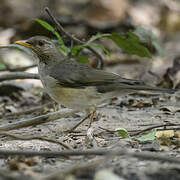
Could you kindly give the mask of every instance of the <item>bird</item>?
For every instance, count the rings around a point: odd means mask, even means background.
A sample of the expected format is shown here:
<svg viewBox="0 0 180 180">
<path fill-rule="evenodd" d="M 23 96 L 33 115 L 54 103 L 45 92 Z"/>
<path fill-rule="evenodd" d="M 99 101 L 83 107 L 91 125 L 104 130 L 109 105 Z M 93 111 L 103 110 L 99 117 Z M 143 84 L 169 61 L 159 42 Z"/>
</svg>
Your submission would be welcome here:
<svg viewBox="0 0 180 180">
<path fill-rule="evenodd" d="M 58 47 L 50 38 L 43 36 L 34 36 L 24 41 L 16 41 L 15 43 L 30 49 L 34 52 L 37 57 L 38 61 L 38 70 L 40 78 L 45 90 L 53 100 L 60 104 L 64 105 L 65 107 L 81 111 L 86 110 L 88 113 L 86 117 L 75 126 L 72 129 L 73 132 L 86 118 L 90 117 L 91 111 L 95 112 L 97 106 L 116 96 L 125 95 L 132 92 L 141 91 L 145 91 L 163 93 L 173 93 L 176 91 L 173 89 L 168 89 L 150 86 L 145 84 L 143 81 L 139 80 L 126 79 L 115 73 L 104 71 L 106 70 L 97 69 L 81 63 L 75 60 L 71 57 L 65 56 L 63 54 Z M 94 117 L 91 117 L 89 128 L 92 123 Z"/>
</svg>

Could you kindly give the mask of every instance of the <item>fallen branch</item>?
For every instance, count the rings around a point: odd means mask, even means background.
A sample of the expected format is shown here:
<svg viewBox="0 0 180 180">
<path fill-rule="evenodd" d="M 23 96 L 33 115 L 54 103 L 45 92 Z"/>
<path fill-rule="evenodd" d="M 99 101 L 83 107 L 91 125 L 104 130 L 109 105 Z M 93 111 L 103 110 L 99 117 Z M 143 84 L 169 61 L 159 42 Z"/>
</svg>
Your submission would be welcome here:
<svg viewBox="0 0 180 180">
<path fill-rule="evenodd" d="M 180 124 L 161 124 L 159 125 L 155 125 L 144 129 L 137 132 L 131 134 L 131 136 L 133 136 L 141 134 L 147 131 L 149 131 L 155 128 L 165 127 L 163 128 L 166 129 L 166 127 L 175 126 L 180 126 Z"/>
<path fill-rule="evenodd" d="M 45 10 L 52 20 L 53 21 L 58 32 L 61 34 L 61 33 L 67 37 L 71 40 L 77 43 L 78 44 L 84 44 L 85 42 L 80 40 L 77 38 L 73 36 L 69 33 L 66 31 L 65 30 L 53 15 L 48 7 L 46 7 Z M 96 55 L 99 60 L 98 63 L 97 68 L 103 69 L 104 63 L 104 61 L 102 57 L 96 50 L 91 47 L 85 47 L 88 49 Z"/>
<path fill-rule="evenodd" d="M 161 125 L 156 125 L 146 128 L 142 130 L 138 130 L 128 131 L 130 134 L 130 136 L 135 136 L 143 133 L 147 131 L 149 131 L 155 128 L 159 128 L 164 127 L 165 130 L 171 130 L 172 129 L 177 130 L 180 128 L 174 128 L 168 129 L 165 127 L 180 126 L 180 124 L 159 124 Z M 99 128 L 106 131 L 110 133 L 116 133 L 116 131 L 114 130 L 110 130 L 99 126 Z M 162 129 L 157 129 L 160 130 Z"/>
<path fill-rule="evenodd" d="M 42 105 L 27 109 L 16 112 L 13 112 L 4 114 L 0 114 L 0 118 L 2 118 L 3 116 L 4 119 L 9 117 L 18 116 L 19 116 L 32 113 L 39 111 L 39 112 L 45 108 L 45 107 L 49 107 L 48 106 L 53 104 L 53 102 L 50 102 Z"/>
<path fill-rule="evenodd" d="M 28 156 L 33 156 L 52 157 L 56 157 L 79 156 L 90 156 L 88 155 L 102 156 L 106 155 L 107 156 L 114 156 L 125 155 L 129 157 L 133 157 L 144 160 L 159 161 L 167 162 L 172 163 L 180 164 L 180 159 L 176 157 L 176 158 L 171 157 L 167 157 L 167 155 L 158 155 L 157 153 L 147 152 L 136 152 L 129 150 L 125 148 L 119 148 L 115 150 L 73 150 L 55 151 L 29 151 L 7 150 L 9 149 L 0 150 L 0 156 L 2 157 L 6 157 L 15 155 Z"/>
<path fill-rule="evenodd" d="M 110 130 L 106 128 L 102 127 L 99 126 L 98 128 L 106 131 L 110 133 L 116 133 L 116 131 L 114 130 Z"/>
<path fill-rule="evenodd" d="M 23 135 L 19 136 L 21 135 L 16 135 L 8 132 L 4 132 L 2 131 L 1 130 L 0 135 L 3 135 L 8 136 L 16 140 L 38 140 L 47 141 L 53 143 L 58 144 L 62 146 L 67 149 L 72 149 L 71 147 L 62 142 L 55 139 L 51 139 L 46 137 L 38 136 L 25 136 Z"/>
<path fill-rule="evenodd" d="M 63 110 L 59 111 L 50 113 L 36 117 L 31 118 L 26 120 L 19 120 L 19 122 L 15 122 L 7 125 L 1 126 L 0 127 L 0 131 L 9 131 L 15 129 L 23 128 L 25 127 L 37 125 L 51 121 L 53 121 L 61 118 L 65 118 L 70 116 L 79 111 L 77 111 L 73 110 L 75 111 L 65 109 L 65 110 L 61 111 Z"/>
<path fill-rule="evenodd" d="M 2 81 L 9 80 L 24 79 L 39 79 L 39 75 L 38 74 L 23 72 L 8 72 L 10 73 L 5 73 L 0 75 L 0 82 Z"/>
</svg>

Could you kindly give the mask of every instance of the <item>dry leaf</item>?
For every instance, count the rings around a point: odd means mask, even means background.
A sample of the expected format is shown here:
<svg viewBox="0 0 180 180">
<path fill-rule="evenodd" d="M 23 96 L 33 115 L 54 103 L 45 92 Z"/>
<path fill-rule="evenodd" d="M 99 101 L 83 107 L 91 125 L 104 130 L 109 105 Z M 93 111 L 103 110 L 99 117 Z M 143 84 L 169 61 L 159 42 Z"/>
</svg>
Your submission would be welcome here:
<svg viewBox="0 0 180 180">
<path fill-rule="evenodd" d="M 163 136 L 168 137 L 166 138 L 174 137 L 175 133 L 174 130 L 168 130 L 158 131 L 157 129 L 156 136 L 158 138 L 159 138 Z"/>
<path fill-rule="evenodd" d="M 174 136 L 177 137 L 180 141 L 180 130 L 176 131 Z"/>
<path fill-rule="evenodd" d="M 164 145 L 169 147 L 172 143 L 172 140 L 170 138 L 174 137 L 174 130 L 165 130 L 161 131 L 157 131 L 156 133 L 156 136 L 161 145 Z M 163 147 L 162 149 L 164 149 Z"/>
</svg>

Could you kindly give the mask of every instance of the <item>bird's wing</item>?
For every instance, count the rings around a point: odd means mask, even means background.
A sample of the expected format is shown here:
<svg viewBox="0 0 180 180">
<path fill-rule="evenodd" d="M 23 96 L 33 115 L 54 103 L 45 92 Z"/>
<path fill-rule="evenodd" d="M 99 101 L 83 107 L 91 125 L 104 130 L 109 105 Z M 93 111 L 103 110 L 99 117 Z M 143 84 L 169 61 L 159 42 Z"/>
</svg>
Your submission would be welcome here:
<svg viewBox="0 0 180 180">
<path fill-rule="evenodd" d="M 98 88 L 103 87 L 109 85 L 111 86 L 116 84 L 124 86 L 125 85 L 131 86 L 134 85 L 143 84 L 141 81 L 131 80 L 123 78 L 122 79 L 119 75 L 101 70 L 95 69 L 77 62 L 78 61 L 72 60 L 63 60 L 65 61 L 56 64 L 52 69 L 50 73 L 50 76 L 56 79 L 58 83 L 66 87 L 79 88 L 84 88 L 88 86 L 95 86 Z"/>
</svg>

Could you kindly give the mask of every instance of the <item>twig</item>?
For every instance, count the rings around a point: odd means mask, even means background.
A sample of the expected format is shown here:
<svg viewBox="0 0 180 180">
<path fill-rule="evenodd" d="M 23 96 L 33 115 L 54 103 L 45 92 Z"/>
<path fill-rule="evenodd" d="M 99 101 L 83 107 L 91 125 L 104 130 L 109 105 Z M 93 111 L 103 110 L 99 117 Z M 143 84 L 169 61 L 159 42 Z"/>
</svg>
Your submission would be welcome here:
<svg viewBox="0 0 180 180">
<path fill-rule="evenodd" d="M 125 155 L 129 157 L 134 157 L 139 159 L 157 161 L 162 161 L 172 163 L 180 164 L 180 159 L 176 157 L 176 158 L 171 157 L 167 157 L 167 155 L 158 155 L 157 153 L 147 152 L 136 152 L 129 150 L 125 148 L 119 148 L 115 150 L 73 150 L 55 151 L 29 151 L 7 150 L 9 149 L 0 150 L 0 155 L 1 157 L 5 157 L 14 155 L 33 156 L 51 157 L 72 156 L 87 156 L 92 155 L 101 156 L 105 155 L 110 156 L 118 155 L 117 156 L 121 155 Z"/>
<path fill-rule="evenodd" d="M 0 131 L 8 131 L 10 130 L 22 128 L 34 125 L 37 125 L 51 121 L 52 121 L 62 118 L 69 117 L 69 116 L 74 114 L 79 111 L 77 111 L 73 110 L 75 111 L 70 110 L 72 111 L 66 109 L 66 110 L 54 112 L 43 115 L 36 117 L 31 118 L 26 120 L 20 120 L 20 122 L 15 122 L 7 125 L 1 126 L 0 127 Z"/>
<path fill-rule="evenodd" d="M 21 135 L 21 136 L 10 133 L 9 132 L 5 132 L 1 131 L 0 134 L 1 135 L 9 136 L 9 137 L 20 140 L 38 140 L 47 141 L 49 142 L 58 144 L 66 148 L 67 149 L 72 149 L 71 147 L 62 142 L 55 139 L 51 139 L 46 137 L 36 136 L 27 136 Z"/>
<path fill-rule="evenodd" d="M 99 126 L 98 128 L 106 131 L 110 133 L 115 133 L 117 131 L 113 130 L 110 130 L 103 127 L 101 127 Z"/>
<path fill-rule="evenodd" d="M 63 34 L 71 40 L 72 40 L 77 43 L 79 44 L 83 44 L 86 43 L 78 39 L 77 38 L 66 31 L 65 30 L 53 15 L 48 7 L 46 7 L 45 10 L 50 17 L 54 23 L 58 32 Z M 97 68 L 103 69 L 104 63 L 102 56 L 95 50 L 91 47 L 85 47 L 88 49 L 96 55 L 98 59 L 99 59 Z"/>
<path fill-rule="evenodd" d="M 8 80 L 23 79 L 39 79 L 39 75 L 38 74 L 23 72 L 8 72 L 10 73 L 5 73 L 0 75 L 0 82 L 3 81 Z"/>
<path fill-rule="evenodd" d="M 158 125 L 152 126 L 142 130 L 138 130 L 128 131 L 130 134 L 130 136 L 135 136 L 143 133 L 147 131 L 149 131 L 155 128 L 163 127 L 172 126 L 180 126 L 180 124 L 160 124 L 162 125 Z M 110 130 L 99 126 L 98 128 L 99 128 L 106 131 L 110 133 L 114 133 L 117 131 Z M 168 130 L 173 130 L 171 129 L 175 130 L 179 130 L 180 128 L 173 128 L 169 129 L 165 129 Z"/>
<path fill-rule="evenodd" d="M 147 128 L 139 131 L 135 133 L 131 134 L 131 136 L 139 135 L 140 134 L 153 129 L 156 128 L 162 127 L 175 126 L 180 126 L 180 124 L 161 124 L 159 125 L 155 125 Z"/>
<path fill-rule="evenodd" d="M 7 71 L 14 72 L 21 71 L 25 71 L 25 70 L 38 66 L 35 64 L 31 65 L 22 67 L 12 68 L 11 68 L 7 66 L 4 68 L 0 68 L 0 71 Z"/>
<path fill-rule="evenodd" d="M 175 128 L 175 127 L 171 128 L 161 129 L 158 129 L 158 131 L 171 130 L 176 131 L 180 130 L 180 127 Z"/>
<path fill-rule="evenodd" d="M 0 118 L 3 118 L 1 117 L 5 118 L 14 116 L 18 116 L 27 114 L 42 110 L 43 109 L 49 105 L 50 105 L 53 103 L 51 102 L 47 103 L 42 105 L 27 109 L 22 111 L 14 112 L 3 114 L 0 115 Z"/>
</svg>

